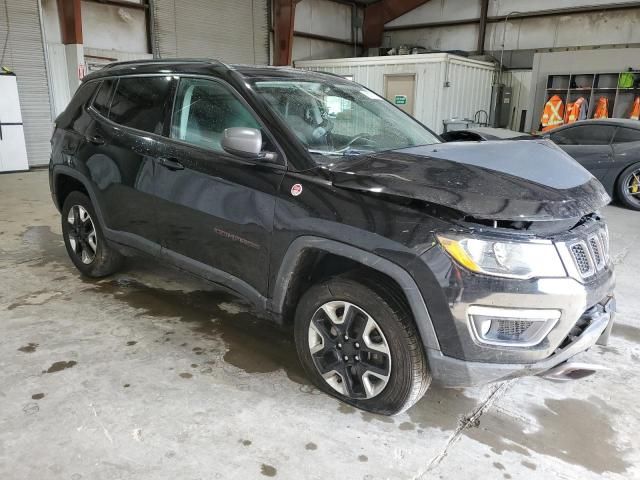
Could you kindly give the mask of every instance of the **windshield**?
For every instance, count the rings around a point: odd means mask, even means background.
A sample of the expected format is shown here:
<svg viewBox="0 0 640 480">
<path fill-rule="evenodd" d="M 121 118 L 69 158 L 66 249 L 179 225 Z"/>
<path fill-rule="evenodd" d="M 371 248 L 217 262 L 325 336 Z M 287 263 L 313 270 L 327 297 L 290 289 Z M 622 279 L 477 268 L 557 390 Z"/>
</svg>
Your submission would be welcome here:
<svg viewBox="0 0 640 480">
<path fill-rule="evenodd" d="M 342 157 L 429 144 L 440 143 L 437 137 L 410 117 L 375 94 L 359 85 L 327 81 L 287 79 L 254 81 L 257 92 L 262 95 L 283 120 L 316 158 L 329 157 L 333 163 L 337 157 Z"/>
</svg>

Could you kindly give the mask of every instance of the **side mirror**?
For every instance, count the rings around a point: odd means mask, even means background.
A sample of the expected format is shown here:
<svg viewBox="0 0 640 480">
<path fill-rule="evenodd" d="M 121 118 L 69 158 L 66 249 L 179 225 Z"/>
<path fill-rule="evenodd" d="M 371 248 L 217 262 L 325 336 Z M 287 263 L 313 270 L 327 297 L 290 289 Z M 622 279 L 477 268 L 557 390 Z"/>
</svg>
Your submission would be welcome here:
<svg viewBox="0 0 640 480">
<path fill-rule="evenodd" d="M 255 158 L 259 157 L 262 149 L 262 137 L 261 133 L 258 129 L 241 127 L 232 127 L 224 130 L 223 137 L 221 141 L 221 145 L 224 150 L 231 154 L 246 158 Z"/>
</svg>

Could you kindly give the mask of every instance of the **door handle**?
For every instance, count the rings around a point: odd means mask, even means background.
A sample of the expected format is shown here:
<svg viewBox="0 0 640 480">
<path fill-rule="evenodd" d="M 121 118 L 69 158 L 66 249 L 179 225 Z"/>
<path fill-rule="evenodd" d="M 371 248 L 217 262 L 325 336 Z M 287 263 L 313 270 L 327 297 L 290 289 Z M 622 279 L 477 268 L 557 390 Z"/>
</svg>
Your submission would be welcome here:
<svg viewBox="0 0 640 480">
<path fill-rule="evenodd" d="M 173 171 L 182 170 L 184 169 L 184 167 L 178 160 L 171 158 L 166 158 L 163 157 L 159 158 L 159 164 L 164 167 L 168 169 Z"/>
<path fill-rule="evenodd" d="M 102 145 L 106 142 L 105 141 L 101 136 L 97 135 L 87 135 L 85 137 L 87 141 L 95 145 Z"/>
</svg>

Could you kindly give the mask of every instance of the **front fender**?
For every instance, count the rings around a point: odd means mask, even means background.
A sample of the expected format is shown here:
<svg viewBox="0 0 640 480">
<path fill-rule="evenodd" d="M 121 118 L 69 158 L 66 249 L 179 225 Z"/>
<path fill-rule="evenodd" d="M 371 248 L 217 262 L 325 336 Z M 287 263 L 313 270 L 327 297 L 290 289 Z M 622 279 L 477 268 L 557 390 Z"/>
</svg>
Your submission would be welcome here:
<svg viewBox="0 0 640 480">
<path fill-rule="evenodd" d="M 417 285 L 409 273 L 399 266 L 370 252 L 343 243 L 314 236 L 302 236 L 295 239 L 288 248 L 280 265 L 269 308 L 275 314 L 282 314 L 284 307 L 287 292 L 294 280 L 294 274 L 305 250 L 310 249 L 317 250 L 343 257 L 383 273 L 396 281 L 403 291 L 411 309 L 414 319 L 423 343 L 426 348 L 440 351 L 440 348 L 429 312 Z"/>
</svg>

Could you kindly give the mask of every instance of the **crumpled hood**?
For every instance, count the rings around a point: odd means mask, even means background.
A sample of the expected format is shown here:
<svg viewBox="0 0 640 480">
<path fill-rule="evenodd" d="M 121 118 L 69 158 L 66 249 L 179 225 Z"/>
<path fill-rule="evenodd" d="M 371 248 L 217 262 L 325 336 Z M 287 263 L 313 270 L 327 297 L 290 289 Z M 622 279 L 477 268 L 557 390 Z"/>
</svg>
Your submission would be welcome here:
<svg viewBox="0 0 640 480">
<path fill-rule="evenodd" d="M 580 217 L 598 210 L 611 201 L 602 185 L 587 170 L 548 140 L 525 140 L 519 141 L 459 142 L 438 144 L 384 152 L 338 163 L 329 168 L 336 187 L 417 199 L 456 209 L 467 215 L 485 219 L 530 221 L 541 220 L 556 220 Z"/>
</svg>

